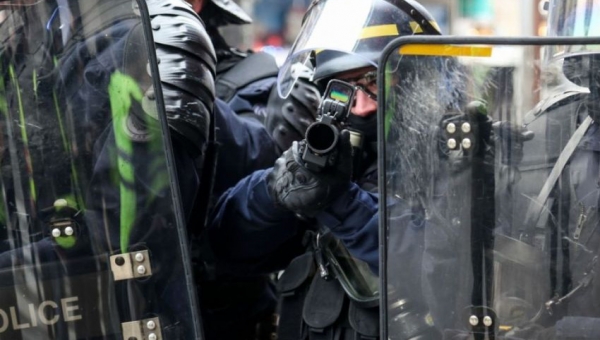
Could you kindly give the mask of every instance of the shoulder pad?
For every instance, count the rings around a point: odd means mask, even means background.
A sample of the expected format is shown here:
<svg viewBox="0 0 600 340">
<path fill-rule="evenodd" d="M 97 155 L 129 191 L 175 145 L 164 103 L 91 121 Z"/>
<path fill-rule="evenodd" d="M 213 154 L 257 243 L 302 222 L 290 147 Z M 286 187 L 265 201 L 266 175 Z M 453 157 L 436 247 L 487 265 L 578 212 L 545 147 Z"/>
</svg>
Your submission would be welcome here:
<svg viewBox="0 0 600 340">
<path fill-rule="evenodd" d="M 256 81 L 270 77 L 276 77 L 279 69 L 273 56 L 264 52 L 259 52 L 251 54 L 240 60 L 231 68 L 226 72 L 218 76 L 216 83 L 216 96 L 226 102 L 229 102 L 240 89 Z"/>
<path fill-rule="evenodd" d="M 189 142 L 193 154 L 200 154 L 208 138 L 210 120 L 212 116 L 215 94 L 215 87 L 216 59 L 214 47 L 201 20 L 188 3 L 183 0 L 147 0 L 152 28 L 163 94 L 169 126 Z"/>
<path fill-rule="evenodd" d="M 577 101 L 581 101 L 582 97 L 590 93 L 585 89 L 570 89 L 572 90 L 561 91 L 557 91 L 548 95 L 541 101 L 530 111 L 526 113 L 523 124 L 527 125 L 534 121 L 542 115 L 552 110 L 557 107 L 565 105 L 569 103 Z"/>
</svg>

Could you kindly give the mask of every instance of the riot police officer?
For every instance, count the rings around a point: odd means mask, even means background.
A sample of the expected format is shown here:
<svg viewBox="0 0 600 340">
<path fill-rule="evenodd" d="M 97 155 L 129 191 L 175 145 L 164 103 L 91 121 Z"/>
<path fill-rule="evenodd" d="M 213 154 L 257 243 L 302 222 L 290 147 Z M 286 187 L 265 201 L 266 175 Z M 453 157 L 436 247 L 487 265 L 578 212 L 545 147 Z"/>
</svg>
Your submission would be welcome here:
<svg viewBox="0 0 600 340">
<path fill-rule="evenodd" d="M 276 303 L 274 287 L 269 276 L 259 275 L 241 280 L 225 277 L 213 271 L 212 246 L 202 236 L 205 215 L 221 193 L 251 172 L 269 167 L 280 153 L 263 123 L 268 98 L 274 87 L 278 67 L 273 57 L 269 53 L 245 51 L 229 46 L 219 31 L 224 25 L 242 25 L 252 23 L 251 18 L 233 1 L 212 0 L 208 1 L 188 1 L 194 11 L 198 13 L 204 23 L 217 57 L 215 84 L 216 103 L 210 129 L 210 139 L 206 154 L 215 161 L 215 166 L 203 173 L 203 180 L 212 184 L 210 190 L 202 192 L 196 199 L 194 213 L 187 222 L 191 228 L 194 269 L 199 285 L 200 304 L 205 321 L 205 335 L 207 339 L 239 339 L 270 338 L 273 326 L 273 316 Z"/>
<path fill-rule="evenodd" d="M 319 101 L 318 89 L 305 80 L 301 81 L 301 85 L 285 100 L 278 98 L 275 85 L 278 68 L 274 58 L 266 52 L 243 51 L 229 45 L 219 31 L 225 25 L 245 25 L 253 21 L 234 1 L 213 0 L 209 1 L 188 1 L 201 17 L 216 51 L 217 61 L 215 87 L 217 99 L 211 129 L 211 142 L 207 153 L 217 159 L 213 175 L 205 173 L 205 181 L 213 182 L 213 190 L 196 201 L 196 213 L 189 222 L 198 231 L 205 213 L 225 190 L 253 171 L 270 167 L 282 151 L 278 137 L 287 133 L 289 125 L 269 123 L 284 114 L 289 117 L 313 117 Z M 236 280 L 215 274 L 206 274 L 208 268 L 213 266 L 210 244 L 204 241 L 193 242 L 198 253 L 195 257 L 201 282 L 200 296 L 207 326 L 206 333 L 207 338 L 254 338 L 256 333 L 261 337 L 270 338 L 276 301 L 272 280 L 266 275 L 259 275 L 251 279 Z M 265 122 L 267 112 L 270 119 Z M 198 234 L 195 239 L 202 238 Z"/>
<path fill-rule="evenodd" d="M 249 50 L 244 51 L 230 45 L 218 30 L 227 25 L 246 25 L 252 23 L 250 16 L 237 4 L 233 1 L 215 0 L 207 1 L 189 1 L 204 22 L 216 52 L 217 58 L 217 73 L 215 85 L 217 97 L 227 103 L 239 115 L 255 118 L 260 121 L 264 120 L 266 103 L 271 89 L 275 83 L 278 67 L 274 57 L 268 53 Z"/>
<path fill-rule="evenodd" d="M 196 170 L 202 167 L 214 99 L 215 56 L 199 18 L 182 1 L 18 1 L 2 2 L 3 16 L 0 22 L 3 118 L 1 135 L 7 143 L 1 154 L 3 201 L 1 267 L 4 308 L 16 316 L 10 320 L 2 310 L 1 338 L 26 338 L 134 338 L 195 339 L 202 337 L 191 279 L 183 220 L 181 202 L 173 165 L 177 167 L 184 197 L 191 200 L 200 185 Z M 196 41 L 164 39 L 182 30 L 199 37 Z M 199 77 L 184 77 L 193 69 Z"/>
<path fill-rule="evenodd" d="M 531 195 L 534 201 L 522 205 L 528 209 L 515 209 L 525 224 L 519 231 L 519 239 L 545 254 L 552 248 L 556 254 L 547 263 L 550 273 L 550 283 L 543 285 L 546 309 L 536 321 L 536 327 L 529 324 L 514 332 L 517 336 L 521 332 L 537 339 L 561 339 L 565 338 L 590 339 L 600 335 L 600 306 L 597 299 L 600 286 L 599 270 L 596 264 L 600 247 L 600 240 L 595 230 L 599 221 L 598 162 L 598 128 L 600 88 L 600 54 L 595 46 L 585 45 L 564 47 L 548 46 L 544 52 L 545 62 L 551 66 L 558 65 L 557 86 L 549 86 L 546 100 L 539 104 L 526 118 L 527 127 L 535 132 L 537 138 L 525 144 L 524 157 L 528 166 L 540 162 L 532 155 L 545 153 L 554 161 L 550 175 L 540 170 L 521 171 L 521 195 Z M 600 35 L 599 1 L 550 1 L 546 3 L 548 11 L 548 36 L 559 37 L 588 37 Z M 545 223 L 548 229 L 542 231 L 538 226 Z M 555 216 L 549 220 L 545 219 L 548 213 Z M 561 128 L 556 127 L 556 123 L 563 124 Z"/>
<path fill-rule="evenodd" d="M 280 124 L 266 122 L 266 116 L 277 116 L 282 109 L 286 110 L 288 116 L 312 117 L 318 105 L 319 95 L 317 88 L 303 78 L 301 86 L 295 88 L 288 100 L 279 100 L 274 86 L 279 68 L 271 55 L 265 52 L 243 51 L 229 45 L 218 30 L 227 25 L 249 25 L 253 20 L 233 1 L 214 0 L 208 1 L 188 1 L 204 22 L 217 56 L 215 87 L 217 99 L 217 108 L 215 112 L 215 129 L 219 131 L 213 137 L 215 143 L 219 144 L 223 152 L 217 153 L 219 168 L 227 171 L 216 171 L 213 195 L 217 197 L 225 190 L 233 185 L 240 179 L 255 170 L 269 167 L 277 156 L 283 151 L 279 144 L 276 131 L 287 130 Z"/>
<path fill-rule="evenodd" d="M 381 200 L 384 248 L 381 268 L 387 280 L 381 287 L 386 290 L 387 336 L 392 339 L 419 339 L 419 334 L 401 332 L 414 329 L 414 321 L 419 319 L 436 330 L 428 339 L 590 339 L 598 337 L 598 218 L 598 138 L 597 131 L 598 61 L 597 38 L 583 42 L 583 37 L 598 36 L 598 1 L 549 1 L 548 35 L 566 39 L 533 39 L 530 44 L 517 40 L 525 51 L 543 50 L 544 60 L 526 60 L 514 79 L 498 80 L 489 88 L 475 76 L 498 44 L 511 43 L 480 39 L 475 47 L 465 39 L 457 49 L 441 39 L 434 45 L 420 45 L 421 41 L 400 47 L 384 61 L 392 70 L 392 79 L 411 79 L 407 82 L 385 81 L 386 104 L 393 101 L 388 134 L 385 141 L 386 161 L 380 175 L 387 193 Z M 535 65 L 548 77 L 539 77 L 539 90 L 520 98 L 506 89 L 521 84 L 538 71 Z M 500 113 L 502 122 L 526 127 L 531 133 L 522 134 L 511 128 L 496 128 L 486 116 Z M 472 98 L 482 99 L 491 94 L 497 99 L 507 99 L 512 109 L 506 110 L 505 100 L 491 100 L 475 107 L 468 104 Z M 451 87 L 455 101 L 440 100 L 440 89 Z M 408 232 L 418 235 L 418 241 L 410 245 L 400 242 Z M 410 299 L 396 299 L 397 290 L 410 291 Z M 397 211 L 386 208 L 399 199 L 403 201 Z M 413 75 L 401 69 L 412 59 Z M 414 306 L 420 314 L 418 319 L 408 313 Z M 441 60 L 443 68 L 432 67 L 435 59 Z M 411 259 L 407 266 L 396 262 Z M 425 102 L 422 98 L 436 98 Z"/>
<path fill-rule="evenodd" d="M 399 36 L 418 34 L 439 34 L 434 21 L 424 8 L 414 1 L 347 1 L 327 0 L 314 2 L 304 19 L 304 23 L 294 49 L 280 70 L 278 84 L 279 95 L 285 99 L 297 85 L 299 77 L 306 73 L 324 89 L 330 80 L 335 79 L 352 88 L 355 97 L 346 106 L 350 114 L 339 137 L 330 166 L 319 170 L 307 168 L 301 154 L 306 143 L 282 139 L 280 145 L 288 148 L 271 169 L 257 171 L 245 178 L 221 196 L 209 225 L 208 235 L 214 250 L 218 269 L 232 276 L 252 275 L 287 268 L 277 284 L 281 298 L 280 305 L 279 339 L 374 338 L 378 337 L 378 300 L 376 275 L 378 264 L 378 200 L 376 192 L 377 165 L 376 134 L 377 89 L 375 72 L 379 55 L 388 42 Z M 350 144 L 350 133 L 358 143 Z M 344 39 L 334 32 L 344 32 Z"/>
</svg>

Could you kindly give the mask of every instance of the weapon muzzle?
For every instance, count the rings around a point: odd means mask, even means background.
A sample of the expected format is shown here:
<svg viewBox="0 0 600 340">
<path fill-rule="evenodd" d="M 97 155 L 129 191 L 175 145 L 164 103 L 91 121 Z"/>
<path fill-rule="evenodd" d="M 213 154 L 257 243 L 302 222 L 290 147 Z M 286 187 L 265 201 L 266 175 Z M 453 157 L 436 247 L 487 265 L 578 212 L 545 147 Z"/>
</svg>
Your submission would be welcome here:
<svg viewBox="0 0 600 340">
<path fill-rule="evenodd" d="M 334 125 L 322 122 L 315 122 L 308 127 L 305 137 L 308 148 L 315 153 L 322 155 L 331 152 L 336 147 L 339 137 L 339 130 Z"/>
</svg>

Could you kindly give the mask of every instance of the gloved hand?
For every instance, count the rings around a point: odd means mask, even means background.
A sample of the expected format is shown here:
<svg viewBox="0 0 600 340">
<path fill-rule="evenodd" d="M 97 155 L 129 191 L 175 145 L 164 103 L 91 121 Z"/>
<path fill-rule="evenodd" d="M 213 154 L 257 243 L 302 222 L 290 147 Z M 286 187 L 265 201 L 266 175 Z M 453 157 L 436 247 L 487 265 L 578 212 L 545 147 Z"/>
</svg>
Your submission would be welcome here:
<svg viewBox="0 0 600 340">
<path fill-rule="evenodd" d="M 487 111 L 487 105 L 479 101 L 471 101 L 466 108 L 466 117 L 461 114 L 450 114 L 442 120 L 442 154 L 449 156 L 456 168 L 461 168 L 470 162 L 471 156 L 481 160 L 487 165 L 494 165 L 496 161 L 496 155 L 500 155 L 500 165 L 517 166 L 523 158 L 523 147 L 525 142 L 533 139 L 534 133 L 523 126 L 519 126 L 509 121 L 499 121 L 493 122 Z M 470 127 L 466 130 L 460 131 L 463 122 L 470 122 Z M 454 142 L 455 148 L 450 148 L 448 142 L 451 138 Z M 467 149 L 462 142 L 468 139 L 469 143 Z M 453 123 L 453 130 L 447 127 Z"/>
<path fill-rule="evenodd" d="M 315 122 L 317 112 L 321 97 L 320 93 L 315 85 L 300 78 L 287 98 L 284 99 L 279 96 L 276 86 L 272 91 L 269 97 L 267 105 L 267 113 L 265 121 L 265 127 L 282 152 L 290 148 L 293 142 L 304 138 L 305 133 L 309 125 Z"/>
<path fill-rule="evenodd" d="M 523 157 L 523 147 L 525 142 L 533 139 L 534 133 L 524 126 L 520 126 L 509 121 L 499 121 L 493 122 L 491 118 L 488 114 L 486 104 L 478 101 L 472 101 L 467 108 L 467 112 L 477 121 L 482 140 L 486 145 L 486 157 L 492 157 L 490 161 L 495 162 L 494 156 L 499 153 L 501 164 L 513 166 L 519 164 Z"/>
<path fill-rule="evenodd" d="M 340 137 L 333 165 L 325 168 L 319 172 L 314 172 L 307 169 L 301 159 L 305 144 L 305 140 L 293 142 L 292 146 L 277 160 L 272 170 L 267 176 L 267 183 L 269 192 L 276 204 L 305 217 L 312 217 L 329 205 L 332 201 L 347 189 L 351 181 L 352 169 L 352 148 L 350 142 L 350 133 L 346 130 L 342 130 Z"/>
<path fill-rule="evenodd" d="M 522 160 L 524 143 L 534 138 L 534 132 L 528 129 L 524 126 L 518 126 L 509 122 L 503 121 L 499 121 L 492 124 L 493 130 L 493 139 L 498 147 L 500 145 L 501 159 L 502 164 L 514 166 L 519 164 Z"/>
</svg>

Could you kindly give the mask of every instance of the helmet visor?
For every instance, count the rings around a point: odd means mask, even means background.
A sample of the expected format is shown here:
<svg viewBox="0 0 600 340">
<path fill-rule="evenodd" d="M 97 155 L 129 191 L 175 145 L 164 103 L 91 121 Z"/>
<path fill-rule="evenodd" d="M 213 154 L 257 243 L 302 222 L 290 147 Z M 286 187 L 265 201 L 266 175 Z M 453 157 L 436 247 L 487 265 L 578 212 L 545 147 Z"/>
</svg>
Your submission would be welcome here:
<svg viewBox="0 0 600 340">
<path fill-rule="evenodd" d="M 419 31 L 419 26 L 415 21 L 413 25 L 399 25 L 409 21 L 407 15 L 400 9 L 384 0 L 323 0 L 314 2 L 305 15 L 300 33 L 280 70 L 278 80 L 278 89 L 281 97 L 287 97 L 298 78 L 317 79 L 315 75 L 319 68 L 319 56 L 332 51 L 339 52 L 335 55 L 350 55 L 353 60 L 352 66 L 347 63 L 347 70 L 363 67 L 376 66 L 379 54 L 391 40 L 401 35 L 411 34 Z"/>
<path fill-rule="evenodd" d="M 558 1 L 551 1 L 548 17 L 548 36 L 563 37 L 583 37 L 600 36 L 600 0 L 562 0 Z M 590 53 L 596 53 L 600 52 L 600 45 L 575 45 L 571 46 L 554 46 L 550 47 L 549 58 L 564 58 L 565 56 Z"/>
</svg>

